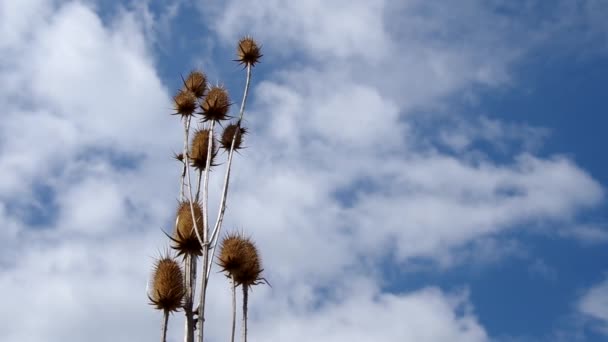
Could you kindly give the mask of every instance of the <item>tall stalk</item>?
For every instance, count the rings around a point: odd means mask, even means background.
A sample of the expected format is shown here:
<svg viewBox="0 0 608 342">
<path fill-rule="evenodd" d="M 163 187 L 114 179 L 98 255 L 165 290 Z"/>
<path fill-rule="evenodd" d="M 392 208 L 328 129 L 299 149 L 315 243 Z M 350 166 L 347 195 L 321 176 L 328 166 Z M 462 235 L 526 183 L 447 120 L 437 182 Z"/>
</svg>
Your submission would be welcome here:
<svg viewBox="0 0 608 342">
<path fill-rule="evenodd" d="M 243 311 L 242 332 L 242 340 L 243 342 L 247 342 L 247 334 L 248 330 L 247 326 L 248 314 L 248 286 L 247 286 L 243 284 L 242 286 L 243 292 Z"/>
<path fill-rule="evenodd" d="M 231 342 L 235 342 L 236 319 L 236 283 L 234 277 L 234 275 L 231 275 L 232 295 L 232 317 L 231 338 Z"/>
<path fill-rule="evenodd" d="M 163 320 L 161 326 L 161 342 L 166 342 L 166 338 L 168 326 L 169 311 L 164 311 L 164 315 Z"/>
</svg>

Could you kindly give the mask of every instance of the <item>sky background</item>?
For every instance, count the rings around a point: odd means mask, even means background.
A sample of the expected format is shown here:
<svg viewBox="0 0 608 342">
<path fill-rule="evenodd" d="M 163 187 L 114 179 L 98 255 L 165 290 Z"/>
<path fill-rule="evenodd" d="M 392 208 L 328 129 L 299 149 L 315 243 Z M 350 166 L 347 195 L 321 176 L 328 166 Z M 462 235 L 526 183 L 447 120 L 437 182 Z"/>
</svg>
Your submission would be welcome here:
<svg viewBox="0 0 608 342">
<path fill-rule="evenodd" d="M 224 231 L 243 230 L 258 243 L 269 286 L 257 286 L 250 298 L 250 341 L 464 341 L 468 342 L 601 341 L 608 339 L 608 206 L 605 187 L 608 183 L 606 86 L 608 75 L 608 0 L 435 1 L 341 0 L 108 1 L 0 0 L 0 304 L 0 341 L 147 341 L 158 338 L 161 315 L 149 306 L 146 289 L 154 259 L 167 246 L 177 204 L 180 168 L 170 156 L 182 146 L 181 123 L 172 113 L 171 98 L 190 69 L 201 68 L 212 82 L 226 85 L 235 103 L 240 103 L 245 74 L 233 60 L 237 39 L 249 34 L 261 43 L 264 57 L 254 70 L 246 119 L 248 148 L 235 158 Z M 214 273 L 210 282 L 207 333 L 208 341 L 226 341 L 230 325 L 230 289 L 225 277 Z M 169 341 L 181 341 L 184 319 L 177 313 L 170 322 Z M 211 208 L 217 208 L 221 170 L 211 175 Z"/>
</svg>

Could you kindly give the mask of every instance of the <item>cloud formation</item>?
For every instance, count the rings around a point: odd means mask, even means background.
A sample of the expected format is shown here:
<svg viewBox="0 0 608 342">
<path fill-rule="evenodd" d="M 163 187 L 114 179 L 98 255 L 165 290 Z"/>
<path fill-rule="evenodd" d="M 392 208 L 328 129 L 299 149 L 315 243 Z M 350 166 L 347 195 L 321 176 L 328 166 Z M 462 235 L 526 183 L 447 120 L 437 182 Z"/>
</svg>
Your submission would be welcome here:
<svg viewBox="0 0 608 342">
<path fill-rule="evenodd" d="M 578 303 L 578 309 L 583 315 L 592 320 L 592 323 L 597 329 L 601 333 L 608 336 L 608 279 L 605 280 L 589 288 L 580 299 Z"/>
</svg>

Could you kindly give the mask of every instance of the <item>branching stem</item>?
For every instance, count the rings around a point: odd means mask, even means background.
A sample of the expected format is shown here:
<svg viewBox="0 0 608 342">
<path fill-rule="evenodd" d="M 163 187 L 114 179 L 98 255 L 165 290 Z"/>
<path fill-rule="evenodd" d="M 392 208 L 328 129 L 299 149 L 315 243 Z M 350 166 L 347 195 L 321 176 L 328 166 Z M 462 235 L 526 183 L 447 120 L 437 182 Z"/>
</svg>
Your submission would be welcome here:
<svg viewBox="0 0 608 342">
<path fill-rule="evenodd" d="M 225 176 L 223 188 L 220 203 L 219 212 L 209 241 L 213 241 L 213 251 L 216 248 L 220 233 L 226 206 L 228 188 L 235 144 L 237 135 L 240 131 L 242 121 L 244 114 L 246 102 L 248 96 L 251 78 L 252 65 L 248 64 L 247 67 L 247 72 L 245 88 L 243 98 L 241 104 L 239 118 L 237 122 L 237 127 L 233 136 L 229 153 Z M 208 280 L 214 255 L 212 255 L 207 268 L 206 277 Z"/>
</svg>

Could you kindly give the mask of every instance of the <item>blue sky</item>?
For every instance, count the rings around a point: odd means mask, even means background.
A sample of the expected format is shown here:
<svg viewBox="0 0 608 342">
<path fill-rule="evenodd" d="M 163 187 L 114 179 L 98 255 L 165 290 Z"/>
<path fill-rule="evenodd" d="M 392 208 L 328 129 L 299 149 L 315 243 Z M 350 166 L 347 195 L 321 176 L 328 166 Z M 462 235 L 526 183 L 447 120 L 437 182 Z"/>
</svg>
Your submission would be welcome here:
<svg viewBox="0 0 608 342">
<path fill-rule="evenodd" d="M 225 228 L 246 230 L 260 246 L 266 275 L 274 287 L 259 287 L 252 296 L 251 340 L 268 341 L 605 341 L 608 337 L 608 209 L 605 192 L 608 179 L 605 91 L 608 80 L 608 3 L 602 0 L 560 1 L 404 1 L 375 0 L 335 1 L 96 1 L 26 0 L 0 3 L 0 102 L 4 109 L 0 126 L 0 279 L 1 320 L 10 328 L 0 330 L 0 341 L 135 341 L 156 338 L 160 315 L 147 305 L 146 285 L 154 256 L 168 244 L 162 230 L 171 230 L 180 174 L 170 155 L 182 146 L 180 123 L 171 113 L 171 97 L 180 85 L 180 76 L 198 67 L 213 81 L 226 85 L 234 101 L 239 103 L 245 74 L 233 61 L 236 40 L 251 34 L 262 44 L 264 57 L 255 70 L 246 118 L 248 148 L 236 158 Z M 220 275 L 211 281 L 209 308 L 209 341 L 224 341 L 228 335 L 229 286 Z M 170 340 L 180 341 L 182 316 L 172 318 Z M 219 176 L 211 179 L 211 206 L 218 203 Z"/>
</svg>

